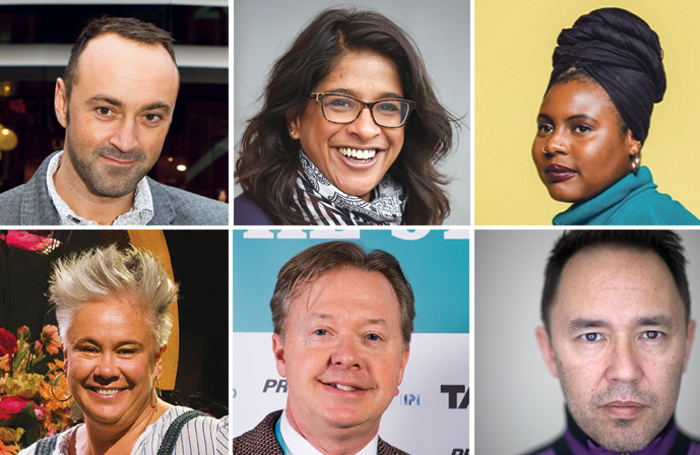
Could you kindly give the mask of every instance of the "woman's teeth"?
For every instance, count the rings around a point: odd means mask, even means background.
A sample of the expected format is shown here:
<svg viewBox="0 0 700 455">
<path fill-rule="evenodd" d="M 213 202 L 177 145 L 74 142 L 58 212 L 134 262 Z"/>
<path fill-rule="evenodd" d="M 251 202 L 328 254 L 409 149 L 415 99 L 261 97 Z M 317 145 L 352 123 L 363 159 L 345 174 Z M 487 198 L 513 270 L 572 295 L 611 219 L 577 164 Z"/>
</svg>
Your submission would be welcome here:
<svg viewBox="0 0 700 455">
<path fill-rule="evenodd" d="M 96 392 L 101 395 L 114 395 L 120 392 L 120 389 L 97 389 Z"/>
<path fill-rule="evenodd" d="M 339 147 L 338 149 L 343 156 L 354 158 L 360 160 L 370 160 L 376 155 L 377 151 L 376 149 L 366 150 L 361 150 L 345 147 Z"/>
</svg>

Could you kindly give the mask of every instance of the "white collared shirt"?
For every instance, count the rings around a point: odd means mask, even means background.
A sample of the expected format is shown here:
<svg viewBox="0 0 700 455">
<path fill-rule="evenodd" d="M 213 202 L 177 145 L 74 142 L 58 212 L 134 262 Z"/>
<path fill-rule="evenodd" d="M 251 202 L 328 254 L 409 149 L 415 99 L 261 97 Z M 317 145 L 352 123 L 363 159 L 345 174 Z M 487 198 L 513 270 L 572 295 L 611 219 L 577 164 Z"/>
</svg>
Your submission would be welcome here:
<svg viewBox="0 0 700 455">
<path fill-rule="evenodd" d="M 280 418 L 280 431 L 288 450 L 287 455 L 324 455 L 319 450 L 314 447 L 299 433 L 292 426 L 287 416 L 286 407 Z M 377 455 L 378 451 L 378 434 L 362 449 L 355 455 Z"/>
<path fill-rule="evenodd" d="M 153 200 L 149 185 L 145 177 L 138 182 L 135 190 L 134 201 L 130 211 L 123 214 L 116 218 L 112 225 L 147 225 L 153 216 Z M 50 161 L 47 171 L 46 179 L 48 191 L 54 205 L 58 213 L 62 225 L 91 225 L 95 226 L 99 223 L 78 216 L 63 200 L 57 192 L 54 184 L 53 177 L 60 166 L 63 151 L 59 151 Z"/>
</svg>

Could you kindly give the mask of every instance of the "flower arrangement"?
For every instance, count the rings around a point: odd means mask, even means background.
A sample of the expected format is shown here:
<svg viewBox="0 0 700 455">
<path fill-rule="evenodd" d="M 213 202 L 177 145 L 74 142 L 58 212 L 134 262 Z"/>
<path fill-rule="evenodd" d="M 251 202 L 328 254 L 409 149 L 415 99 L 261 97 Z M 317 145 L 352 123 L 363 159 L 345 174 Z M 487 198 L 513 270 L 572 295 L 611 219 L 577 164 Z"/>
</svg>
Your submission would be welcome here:
<svg viewBox="0 0 700 455">
<path fill-rule="evenodd" d="M 38 340 L 32 342 L 29 327 L 23 326 L 17 330 L 16 335 L 0 327 L 0 455 L 14 455 L 40 438 L 63 431 L 73 424 L 70 407 L 71 400 L 63 370 L 61 344 L 57 328 L 52 325 L 45 325 Z"/>
</svg>

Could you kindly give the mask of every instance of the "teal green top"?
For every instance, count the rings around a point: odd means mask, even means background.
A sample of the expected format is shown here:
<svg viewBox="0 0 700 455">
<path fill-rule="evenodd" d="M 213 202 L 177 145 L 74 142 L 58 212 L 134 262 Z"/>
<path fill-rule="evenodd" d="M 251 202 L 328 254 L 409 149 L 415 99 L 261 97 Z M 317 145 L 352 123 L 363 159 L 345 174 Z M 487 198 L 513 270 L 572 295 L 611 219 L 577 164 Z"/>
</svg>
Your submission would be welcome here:
<svg viewBox="0 0 700 455">
<path fill-rule="evenodd" d="M 700 220 L 678 202 L 673 200 L 670 196 L 658 192 L 657 187 L 648 168 L 644 166 L 639 169 L 637 175 L 630 173 L 599 195 L 581 204 L 575 204 L 565 211 L 555 216 L 553 220 L 553 225 L 700 225 Z"/>
</svg>

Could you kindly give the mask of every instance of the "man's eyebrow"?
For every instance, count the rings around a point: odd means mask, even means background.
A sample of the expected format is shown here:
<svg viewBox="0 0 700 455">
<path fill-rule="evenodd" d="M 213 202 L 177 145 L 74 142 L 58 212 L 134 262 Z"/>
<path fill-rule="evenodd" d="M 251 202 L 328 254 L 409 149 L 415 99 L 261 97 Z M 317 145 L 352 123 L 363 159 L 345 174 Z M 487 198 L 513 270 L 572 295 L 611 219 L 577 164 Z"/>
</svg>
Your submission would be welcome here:
<svg viewBox="0 0 700 455">
<path fill-rule="evenodd" d="M 573 320 L 568 324 L 567 329 L 568 332 L 572 333 L 582 329 L 599 328 L 605 328 L 610 327 L 610 323 L 606 321 L 597 319 L 578 318 Z M 663 315 L 656 315 L 658 316 L 644 317 L 637 318 L 635 321 L 635 326 L 652 326 L 673 328 L 674 325 L 672 320 L 668 317 Z"/>
<path fill-rule="evenodd" d="M 330 314 L 324 313 L 312 313 L 310 314 L 309 315 L 309 319 L 314 320 L 318 319 L 320 320 L 324 320 L 333 319 L 333 318 Z"/>
<path fill-rule="evenodd" d="M 321 320 L 332 320 L 337 318 L 329 314 L 325 313 L 311 313 L 308 319 L 312 321 Z M 369 318 L 364 321 L 364 325 L 387 325 L 386 320 L 381 318 Z"/>
<path fill-rule="evenodd" d="M 169 113 L 171 109 L 170 105 L 166 103 L 162 102 L 154 102 L 143 107 L 142 109 L 143 111 L 156 110 L 161 109 L 165 111 L 165 113 Z"/>
<path fill-rule="evenodd" d="M 91 97 L 89 101 L 93 104 L 104 102 L 120 108 L 124 106 L 123 102 L 105 95 L 96 95 Z M 164 102 L 153 102 L 141 108 L 141 111 L 148 111 L 161 109 L 166 113 L 170 113 L 171 109 L 170 105 Z"/>
<path fill-rule="evenodd" d="M 371 325 L 387 325 L 386 321 L 384 319 L 378 318 L 376 319 L 367 319 L 365 322 L 366 324 Z"/>
<path fill-rule="evenodd" d="M 674 323 L 669 317 L 662 315 L 656 315 L 658 316 L 647 317 L 643 317 L 639 318 L 635 321 L 638 326 L 654 326 L 672 328 L 674 327 Z"/>
<path fill-rule="evenodd" d="M 120 101 L 116 99 L 107 96 L 101 95 L 95 95 L 89 99 L 90 102 L 94 104 L 96 103 L 105 102 L 109 104 L 113 105 L 117 107 L 123 107 L 123 103 Z"/>
<path fill-rule="evenodd" d="M 596 319 L 578 318 L 571 321 L 567 326 L 567 332 L 574 332 L 578 331 L 582 329 L 599 328 L 605 328 L 611 326 L 607 321 Z"/>
</svg>

